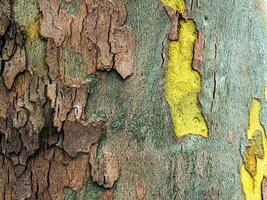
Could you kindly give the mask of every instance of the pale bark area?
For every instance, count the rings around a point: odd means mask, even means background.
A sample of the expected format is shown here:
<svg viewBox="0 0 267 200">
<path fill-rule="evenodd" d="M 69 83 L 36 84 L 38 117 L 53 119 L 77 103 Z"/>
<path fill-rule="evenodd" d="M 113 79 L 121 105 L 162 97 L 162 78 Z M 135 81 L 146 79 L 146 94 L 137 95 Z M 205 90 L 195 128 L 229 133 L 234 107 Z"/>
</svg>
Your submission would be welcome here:
<svg viewBox="0 0 267 200">
<path fill-rule="evenodd" d="M 259 99 L 263 107 L 261 113 L 261 122 L 266 130 L 267 124 L 267 105 L 264 95 L 264 89 L 267 84 L 266 50 L 266 21 L 264 1 L 236 0 L 221 1 L 195 0 L 187 1 L 188 16 L 182 16 L 193 19 L 201 36 L 195 46 L 195 59 L 192 67 L 200 72 L 202 79 L 202 90 L 199 97 L 201 108 L 210 133 L 208 138 L 197 136 L 176 137 L 173 128 L 170 110 L 165 97 L 164 85 L 168 54 L 169 39 L 176 40 L 175 34 L 179 29 L 176 15 L 170 19 L 160 1 L 155 0 L 77 1 L 15 0 L 12 7 L 9 0 L 1 0 L 0 13 L 1 58 L 0 115 L 1 148 L 0 165 L 0 199 L 81 199 L 245 199 L 240 179 L 240 169 L 248 142 L 246 135 L 249 124 L 249 112 L 251 103 L 254 98 Z M 266 197 L 266 180 L 263 185 L 262 196 Z M 51 23 L 50 14 L 55 21 Z"/>
</svg>

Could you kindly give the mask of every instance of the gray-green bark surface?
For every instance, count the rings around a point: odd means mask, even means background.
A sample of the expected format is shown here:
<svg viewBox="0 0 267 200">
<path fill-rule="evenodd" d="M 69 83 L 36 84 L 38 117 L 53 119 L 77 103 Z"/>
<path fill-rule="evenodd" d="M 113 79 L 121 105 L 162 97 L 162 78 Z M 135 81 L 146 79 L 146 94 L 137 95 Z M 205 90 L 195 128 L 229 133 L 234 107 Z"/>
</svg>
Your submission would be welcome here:
<svg viewBox="0 0 267 200">
<path fill-rule="evenodd" d="M 108 150 L 120 155 L 122 173 L 116 187 L 115 199 L 134 199 L 135 183 L 140 179 L 144 180 L 147 186 L 147 199 L 244 199 L 239 171 L 247 142 L 246 135 L 250 105 L 253 98 L 260 98 L 264 108 L 261 118 L 266 128 L 266 102 L 264 98 L 264 87 L 266 83 L 266 20 L 262 1 L 197 1 L 187 2 L 188 7 L 193 6 L 189 11 L 190 15 L 195 21 L 199 30 L 205 35 L 205 61 L 201 68 L 203 87 L 200 97 L 203 113 L 208 124 L 210 137 L 206 139 L 194 136 L 176 139 L 173 132 L 168 106 L 164 97 L 164 76 L 167 59 L 166 51 L 168 44 L 166 37 L 170 26 L 169 20 L 159 1 L 127 1 L 128 17 L 127 23 L 133 27 L 137 37 L 136 61 L 134 75 L 122 82 L 116 74 L 110 73 L 106 82 L 97 83 L 97 93 L 92 93 L 88 106 L 88 115 L 100 111 L 105 113 L 110 124 L 107 133 L 107 137 L 103 143 L 103 149 Z M 227 135 L 230 131 L 234 136 L 234 144 L 228 144 Z"/>
</svg>

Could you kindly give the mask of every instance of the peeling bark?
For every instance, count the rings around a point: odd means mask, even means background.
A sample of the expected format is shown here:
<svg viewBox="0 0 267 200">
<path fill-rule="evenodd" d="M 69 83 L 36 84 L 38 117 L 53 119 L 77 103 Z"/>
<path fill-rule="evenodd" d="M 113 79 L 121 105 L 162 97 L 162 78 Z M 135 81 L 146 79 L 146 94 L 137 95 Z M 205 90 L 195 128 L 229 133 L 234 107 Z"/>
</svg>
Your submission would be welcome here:
<svg viewBox="0 0 267 200">
<path fill-rule="evenodd" d="M 101 121 L 99 124 L 83 126 L 81 123 L 75 122 L 71 122 L 67 121 L 64 125 L 64 136 L 63 147 L 66 152 L 72 157 L 76 157 L 78 153 L 82 152 L 85 153 L 89 153 L 91 148 L 93 144 L 97 144 L 100 140 L 101 137 L 104 130 L 103 124 Z"/>
<path fill-rule="evenodd" d="M 198 32 L 198 35 L 195 43 L 194 50 L 194 55 L 192 67 L 197 71 L 199 71 L 202 63 L 204 59 L 204 48 L 205 42 L 203 34 L 200 32 Z"/>
<path fill-rule="evenodd" d="M 97 75 L 104 70 L 108 71 L 114 68 L 125 78 L 131 75 L 133 71 L 133 57 L 135 45 L 135 37 L 132 30 L 125 23 L 127 13 L 123 1 L 80 1 L 78 12 L 74 15 L 62 7 L 59 0 L 48 1 L 44 0 L 37 1 L 42 15 L 38 20 L 38 24 L 29 28 L 27 32 L 28 38 L 21 27 L 14 19 L 11 0 L 0 1 L 0 55 L 1 67 L 0 90 L 0 147 L 1 151 L 0 160 L 0 199 L 64 199 L 64 188 L 68 187 L 78 192 L 88 180 L 92 180 L 107 188 L 111 188 L 118 179 L 119 175 L 119 164 L 115 155 L 105 152 L 102 158 L 97 158 L 97 147 L 105 131 L 105 122 L 88 123 L 84 113 L 91 87 L 91 83 L 85 79 L 72 77 L 67 71 L 75 66 L 64 64 L 66 56 L 70 59 L 75 59 L 64 53 L 69 53 L 74 57 L 81 57 L 86 66 L 85 75 Z M 26 52 L 27 41 L 34 39 L 35 43 L 38 37 L 39 20 L 40 22 L 40 35 L 47 40 L 46 62 L 48 69 L 41 73 L 27 65 Z M 108 190 L 101 199 L 112 199 L 112 192 Z M 97 173 L 93 169 L 100 169 Z"/>
<path fill-rule="evenodd" d="M 117 159 L 116 156 L 109 153 L 104 153 L 103 158 L 98 159 L 97 156 L 97 145 L 93 145 L 90 158 L 90 163 L 92 167 L 91 171 L 92 175 L 92 180 L 100 185 L 102 185 L 106 188 L 111 188 L 115 182 L 116 181 L 118 180 L 119 176 L 119 164 Z"/>
<path fill-rule="evenodd" d="M 80 8 L 76 16 L 71 15 L 68 11 L 60 8 L 60 0 L 50 1 L 44 0 L 39 0 L 39 6 L 43 16 L 41 23 L 40 31 L 42 36 L 51 40 L 53 40 L 52 48 L 48 48 L 47 56 L 49 59 L 47 62 L 52 73 L 53 71 L 53 76 L 63 78 L 62 70 L 64 71 L 58 63 L 54 63 L 57 59 L 59 63 L 62 58 L 62 48 L 69 46 L 77 53 L 80 54 L 87 67 L 86 72 L 89 74 L 96 73 L 97 70 L 108 70 L 115 68 L 124 79 L 133 73 L 133 51 L 135 48 L 135 37 L 132 30 L 128 26 L 124 25 L 126 18 L 126 12 L 123 0 L 113 1 L 106 0 L 102 1 L 80 1 Z"/>
<path fill-rule="evenodd" d="M 266 175 L 263 179 L 262 184 L 262 199 L 265 200 L 267 199 L 267 178 Z"/>
<path fill-rule="evenodd" d="M 171 7 L 167 6 L 165 6 L 166 11 L 170 18 L 171 22 L 171 28 L 169 34 L 169 39 L 172 40 L 178 40 L 178 34 L 179 18 L 179 14 L 176 10 Z"/>
<path fill-rule="evenodd" d="M 87 181 L 91 179 L 97 182 L 107 188 L 111 188 L 116 180 L 118 179 L 118 161 L 114 156 L 108 153 L 105 153 L 103 158 L 96 158 L 96 148 L 90 148 L 90 141 L 96 143 L 93 145 L 98 145 L 99 137 L 104 133 L 103 125 L 101 124 L 89 127 L 84 134 L 89 138 L 82 137 L 84 145 L 88 145 L 88 149 L 84 149 L 78 145 L 79 140 L 73 145 L 65 149 L 65 145 L 67 145 L 69 140 L 64 138 L 63 142 L 63 146 L 55 146 L 49 147 L 46 137 L 43 141 L 40 141 L 40 145 L 37 153 L 35 153 L 33 157 L 28 158 L 26 154 L 24 159 L 21 160 L 23 150 L 17 151 L 20 155 L 17 162 L 15 162 L 15 158 L 11 159 L 0 157 L 5 161 L 0 164 L 0 173 L 3 177 L 0 183 L 0 190 L 5 196 L 7 198 L 5 191 L 13 191 L 11 194 L 12 199 L 64 199 L 64 188 L 68 187 L 73 189 L 75 191 L 79 191 L 85 183 Z M 70 122 L 74 133 L 80 129 L 82 125 Z M 91 169 L 97 169 L 95 168 L 102 169 L 101 174 L 98 170 L 98 178 Z M 17 147 L 14 140 L 10 140 L 15 147 Z M 98 137 L 98 141 L 92 141 L 92 138 L 95 138 Z M 72 139 L 79 135 L 73 135 Z M 5 169 L 10 172 L 6 174 Z M 71 141 L 75 143 L 75 139 Z M 19 173 L 16 171 L 20 169 Z M 69 154 L 73 156 L 72 158 Z"/>
<path fill-rule="evenodd" d="M 5 83 L 8 89 L 12 89 L 11 88 L 17 75 L 22 72 L 26 69 L 26 58 L 24 46 L 23 47 L 24 41 L 24 33 L 19 29 L 18 24 L 11 20 L 11 15 L 10 11 L 7 13 L 3 13 L 3 22 L 1 17 L 1 35 L 0 33 L 1 41 L 0 47 L 1 53 L 1 60 L 3 63 L 3 67 L 4 67 L 2 75 L 3 75 Z M 10 2 L 6 1 L 6 3 L 3 7 L 3 11 L 7 8 L 9 10 L 11 6 Z"/>
</svg>

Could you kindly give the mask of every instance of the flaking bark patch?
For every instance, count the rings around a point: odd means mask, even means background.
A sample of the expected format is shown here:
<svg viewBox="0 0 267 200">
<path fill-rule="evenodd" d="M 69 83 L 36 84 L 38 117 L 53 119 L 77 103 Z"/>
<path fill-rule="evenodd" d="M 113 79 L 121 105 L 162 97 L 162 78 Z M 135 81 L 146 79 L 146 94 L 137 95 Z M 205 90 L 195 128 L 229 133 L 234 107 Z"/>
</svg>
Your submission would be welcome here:
<svg viewBox="0 0 267 200">
<path fill-rule="evenodd" d="M 22 72 L 26 69 L 26 59 L 25 50 L 23 45 L 24 41 L 24 33 L 19 29 L 18 24 L 11 20 L 11 16 L 10 11 L 9 12 L 5 14 L 4 12 L 2 13 L 3 17 L 3 22 L 1 16 L 0 29 L 0 38 L 1 40 L 0 45 L 0 49 L 1 53 L 0 60 L 2 60 L 4 69 L 2 75 L 3 75 L 5 84 L 8 89 L 12 89 L 11 88 L 17 75 Z M 9 9 L 10 6 L 11 8 L 11 3 L 9 1 L 5 1 L 6 5 L 1 9 Z"/>
<path fill-rule="evenodd" d="M 92 167 L 91 172 L 92 176 L 92 180 L 100 185 L 102 185 L 106 188 L 112 188 L 113 184 L 118 180 L 119 176 L 119 163 L 117 157 L 111 153 L 105 152 L 102 158 L 97 159 L 97 144 L 93 146 L 91 153 L 90 159 L 90 163 Z"/>
<path fill-rule="evenodd" d="M 263 179 L 262 184 L 262 198 L 263 200 L 267 200 L 267 178 L 266 175 Z"/>
<path fill-rule="evenodd" d="M 85 64 L 88 75 L 95 74 L 97 70 L 108 70 L 115 68 L 124 79 L 133 73 L 133 61 L 135 45 L 135 37 L 133 31 L 129 27 L 124 24 L 126 20 L 126 10 L 123 0 L 113 1 L 106 0 L 100 1 L 80 1 L 79 10 L 76 16 L 71 15 L 68 11 L 60 7 L 60 0 L 53 1 L 39 0 L 38 3 L 43 17 L 42 17 L 40 25 L 40 32 L 42 36 L 49 39 L 49 47 L 47 53 L 47 62 L 52 73 L 62 78 L 66 75 L 60 74 L 60 72 L 64 67 L 59 65 L 60 61 L 62 59 L 62 52 L 65 47 L 72 48 L 76 53 L 80 54 Z"/>
<path fill-rule="evenodd" d="M 118 179 L 119 173 L 118 161 L 114 155 L 107 153 L 104 154 L 103 158 L 96 158 L 96 148 L 91 147 L 90 144 L 94 142 L 93 146 L 97 147 L 100 138 L 104 132 L 103 123 L 92 125 L 83 126 L 78 122 L 68 122 L 64 129 L 70 133 L 81 132 L 71 138 L 74 140 L 69 141 L 67 137 L 67 142 L 64 142 L 65 138 L 63 140 L 63 146 L 54 145 L 49 147 L 46 136 L 40 139 L 38 151 L 31 158 L 27 157 L 27 151 L 25 151 L 26 155 L 24 160 L 21 160 L 25 148 L 16 143 L 21 141 L 18 136 L 18 142 L 14 142 L 16 138 L 11 138 L 9 145 L 14 145 L 7 149 L 10 154 L 11 159 L 6 156 L 1 156 L 0 169 L 0 174 L 2 177 L 0 183 L 0 193 L 4 193 L 3 199 L 7 198 L 8 193 L 4 191 L 11 191 L 11 199 L 64 199 L 64 188 L 68 187 L 73 189 L 75 191 L 79 191 L 86 182 L 92 179 L 102 185 L 106 188 L 111 188 L 116 180 Z M 69 144 L 71 141 L 76 143 L 65 149 L 64 145 Z M 97 172 L 99 176 L 98 176 L 91 170 L 97 168 L 102 170 Z M 80 134 L 84 134 L 88 137 L 74 138 Z M 78 143 L 80 138 L 84 141 L 79 147 Z M 13 148 L 17 148 L 16 153 L 11 152 Z M 13 157 L 13 155 L 17 155 L 18 152 L 19 157 Z M 84 145 L 88 145 L 85 149 Z M 2 148 L 5 147 L 2 143 Z M 20 169 L 19 173 L 16 171 Z M 102 182 L 99 182 L 100 178 Z"/>
<path fill-rule="evenodd" d="M 87 123 L 84 113 L 91 87 L 90 82 L 78 77 L 74 78 L 67 72 L 72 70 L 73 66 L 64 63 L 66 49 L 70 49 L 71 55 L 70 59 L 81 58 L 86 67 L 86 75 L 93 75 L 104 74 L 103 70 L 108 71 L 114 68 L 125 78 L 132 74 L 134 61 L 135 36 L 132 30 L 125 25 L 127 13 L 123 0 L 115 1 L 80 1 L 79 8 L 74 14 L 62 7 L 59 0 L 52 1 L 42 0 L 38 1 L 41 14 L 37 23 L 27 31 L 34 31 L 33 35 L 26 35 L 21 27 L 15 22 L 12 10 L 11 0 L 6 0 L 0 2 L 0 85 L 0 147 L 1 151 L 0 158 L 0 199 L 64 199 L 64 188 L 68 187 L 76 191 L 80 190 L 87 180 L 92 180 L 106 188 L 111 188 L 119 177 L 119 163 L 116 156 L 106 152 L 101 158 L 97 158 L 97 147 L 105 131 L 105 123 L 102 121 L 91 124 Z M 38 70 L 30 68 L 27 64 L 25 47 L 28 38 L 34 43 L 40 35 L 48 41 L 45 62 L 49 68 L 40 74 Z M 112 192 L 103 193 L 103 199 L 112 199 Z"/>
<path fill-rule="evenodd" d="M 63 147 L 66 152 L 72 157 L 76 157 L 78 153 L 89 153 L 92 145 L 99 142 L 101 136 L 104 130 L 103 124 L 101 121 L 99 124 L 95 124 L 95 125 L 91 124 L 83 126 L 81 123 L 75 122 L 66 121 L 64 125 L 64 136 Z"/>
<path fill-rule="evenodd" d="M 204 48 L 205 42 L 203 34 L 200 32 L 198 32 L 198 35 L 195 43 L 194 50 L 193 67 L 196 71 L 199 71 L 202 63 L 203 63 L 204 59 Z"/>
<path fill-rule="evenodd" d="M 166 9 L 167 13 L 170 18 L 171 22 L 171 28 L 169 34 L 169 39 L 172 40 L 178 40 L 178 34 L 179 18 L 179 14 L 176 10 L 171 7 L 167 6 L 163 7 Z"/>
<path fill-rule="evenodd" d="M 112 190 L 107 190 L 103 192 L 98 198 L 98 200 L 112 200 L 113 199 L 113 195 Z"/>
</svg>

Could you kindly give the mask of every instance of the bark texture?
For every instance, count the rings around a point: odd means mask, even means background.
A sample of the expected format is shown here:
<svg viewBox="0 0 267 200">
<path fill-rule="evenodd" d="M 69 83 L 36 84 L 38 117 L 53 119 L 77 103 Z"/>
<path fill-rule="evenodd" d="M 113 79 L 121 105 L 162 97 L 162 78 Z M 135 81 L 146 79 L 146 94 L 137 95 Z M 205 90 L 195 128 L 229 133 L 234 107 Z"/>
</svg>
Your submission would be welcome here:
<svg viewBox="0 0 267 200">
<path fill-rule="evenodd" d="M 13 1 L 9 0 L 3 0 L 0 7 L 1 17 L 0 25 L 1 72 L 0 104 L 2 105 L 0 115 L 1 151 L 1 161 L 0 170 L 1 174 L 0 191 L 0 199 L 64 199 L 64 188 L 70 188 L 78 192 L 89 179 L 106 188 L 111 188 L 119 176 L 119 164 L 117 158 L 111 153 L 105 152 L 101 158 L 96 157 L 99 143 L 105 132 L 105 122 L 101 119 L 97 119 L 94 123 L 86 121 L 85 109 L 92 82 L 88 77 L 93 76 L 103 76 L 104 72 L 115 68 L 124 79 L 133 73 L 133 54 L 135 47 L 135 37 L 133 31 L 124 24 L 127 16 L 124 1 L 53 1 L 41 0 L 37 2 L 32 1 L 40 12 L 26 27 L 17 22 Z M 40 58 L 27 57 L 34 45 L 41 51 L 45 52 L 45 59 L 40 67 L 38 62 Z M 31 67 L 31 63 L 37 64 Z"/>
<path fill-rule="evenodd" d="M 242 199 L 246 197 L 240 175 L 241 165 L 253 178 L 257 173 L 257 159 L 262 159 L 266 153 L 263 147 L 264 140 L 257 136 L 257 130 L 251 139 L 246 134 L 250 127 L 250 110 L 254 100 L 262 105 L 258 118 L 263 130 L 267 128 L 267 110 L 266 87 L 267 83 L 266 26 L 266 3 L 262 0 L 212 0 L 187 0 L 185 7 L 174 10 L 155 0 L 137 1 L 133 0 L 0 0 L 0 150 L 0 199 L 115 199 Z M 165 80 L 169 58 L 169 48 L 172 41 L 179 41 L 180 21 L 193 21 L 198 32 L 193 48 L 192 69 L 201 75 L 201 91 L 198 95 L 198 105 L 208 130 L 208 137 L 203 137 L 187 132 L 184 137 L 176 137 L 169 105 L 165 97 Z M 260 185 L 261 199 L 266 200 L 266 174 Z M 261 130 L 262 137 L 267 133 Z"/>
</svg>

